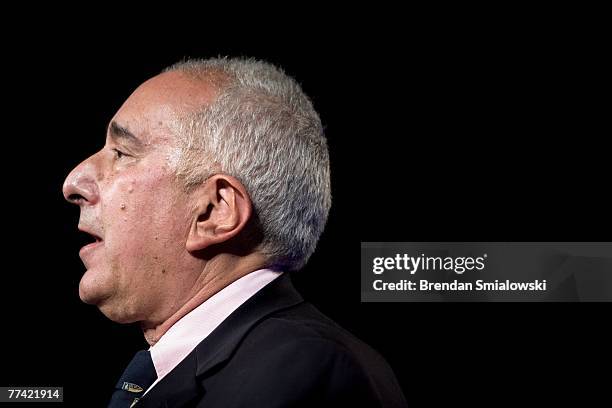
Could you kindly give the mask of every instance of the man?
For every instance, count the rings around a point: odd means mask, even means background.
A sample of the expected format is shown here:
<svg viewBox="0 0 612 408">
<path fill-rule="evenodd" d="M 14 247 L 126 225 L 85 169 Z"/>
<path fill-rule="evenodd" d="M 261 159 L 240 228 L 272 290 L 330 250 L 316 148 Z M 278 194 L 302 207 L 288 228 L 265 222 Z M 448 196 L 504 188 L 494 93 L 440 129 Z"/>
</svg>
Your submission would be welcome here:
<svg viewBox="0 0 612 408">
<path fill-rule="evenodd" d="M 92 242 L 81 249 L 80 256 L 87 269 L 79 284 L 79 296 L 84 302 L 95 305 L 111 320 L 121 323 L 139 322 L 151 349 L 138 353 L 123 374 L 111 398 L 111 406 L 167 407 L 260 407 L 327 406 L 356 402 L 363 406 L 405 406 L 405 401 L 391 369 L 377 353 L 350 335 L 303 300 L 290 283 L 289 272 L 301 268 L 309 258 L 324 227 L 331 203 L 328 150 L 318 115 L 296 82 L 278 69 L 261 61 L 238 59 L 215 59 L 181 62 L 141 85 L 128 99 L 109 123 L 105 147 L 73 169 L 62 187 L 67 200 L 80 206 L 79 229 L 91 235 Z"/>
</svg>

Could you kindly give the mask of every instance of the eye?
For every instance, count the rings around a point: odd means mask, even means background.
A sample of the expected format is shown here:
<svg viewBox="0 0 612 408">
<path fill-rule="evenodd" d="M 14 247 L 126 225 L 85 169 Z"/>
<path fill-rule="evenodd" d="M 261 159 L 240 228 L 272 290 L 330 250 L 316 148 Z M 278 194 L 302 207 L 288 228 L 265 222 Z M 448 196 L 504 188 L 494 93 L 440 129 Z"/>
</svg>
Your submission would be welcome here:
<svg viewBox="0 0 612 408">
<path fill-rule="evenodd" d="M 114 148 L 112 149 L 115 154 L 115 157 L 118 159 L 120 159 L 125 156 L 129 156 L 120 150 L 115 148 Z"/>
</svg>

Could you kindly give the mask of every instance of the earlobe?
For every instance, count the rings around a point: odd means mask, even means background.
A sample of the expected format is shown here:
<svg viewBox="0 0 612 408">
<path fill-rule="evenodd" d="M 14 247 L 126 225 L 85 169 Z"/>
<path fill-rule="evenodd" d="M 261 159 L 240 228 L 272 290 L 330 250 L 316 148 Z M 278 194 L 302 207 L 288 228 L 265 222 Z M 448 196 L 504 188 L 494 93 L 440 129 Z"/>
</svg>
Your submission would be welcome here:
<svg viewBox="0 0 612 408">
<path fill-rule="evenodd" d="M 191 225 L 186 245 L 186 249 L 191 252 L 204 249 L 212 245 L 219 244 L 229 240 L 239 234 L 243 229 L 251 216 L 252 204 L 245 188 L 239 180 L 230 176 L 219 174 L 208 179 L 200 188 L 195 191 L 196 208 Z"/>
</svg>

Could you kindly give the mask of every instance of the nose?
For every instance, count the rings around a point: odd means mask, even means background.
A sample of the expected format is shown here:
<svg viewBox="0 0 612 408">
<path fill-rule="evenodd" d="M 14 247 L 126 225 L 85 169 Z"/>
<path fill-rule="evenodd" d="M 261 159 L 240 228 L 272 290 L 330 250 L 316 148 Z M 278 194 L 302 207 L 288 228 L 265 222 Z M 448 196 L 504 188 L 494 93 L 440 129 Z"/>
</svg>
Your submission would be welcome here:
<svg viewBox="0 0 612 408">
<path fill-rule="evenodd" d="M 62 188 L 64 197 L 69 202 L 80 206 L 87 205 L 93 205 L 97 203 L 99 199 L 99 191 L 96 176 L 97 172 L 93 161 L 94 155 L 80 164 L 72 170 L 65 180 Z"/>
</svg>

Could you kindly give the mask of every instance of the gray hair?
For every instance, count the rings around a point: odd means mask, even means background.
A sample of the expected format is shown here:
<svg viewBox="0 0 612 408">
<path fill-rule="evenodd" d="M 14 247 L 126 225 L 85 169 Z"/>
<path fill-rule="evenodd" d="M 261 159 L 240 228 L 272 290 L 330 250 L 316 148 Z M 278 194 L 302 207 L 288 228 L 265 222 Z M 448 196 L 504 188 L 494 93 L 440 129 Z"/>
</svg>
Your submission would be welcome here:
<svg viewBox="0 0 612 408">
<path fill-rule="evenodd" d="M 179 120 L 177 131 L 181 145 L 177 166 L 177 173 L 188 188 L 199 184 L 215 173 L 224 173 L 235 177 L 243 183 L 250 196 L 261 237 L 258 248 L 273 265 L 290 271 L 302 268 L 314 251 L 318 240 L 323 231 L 331 204 L 329 153 L 320 118 L 298 83 L 277 67 L 262 61 L 238 58 L 215 58 L 204 60 L 188 60 L 169 67 L 164 72 L 177 71 L 194 79 L 205 81 L 217 88 L 219 93 L 214 102 Z"/>
</svg>

